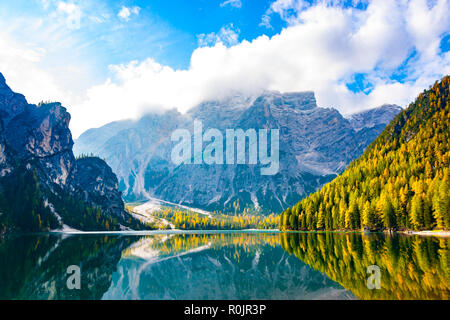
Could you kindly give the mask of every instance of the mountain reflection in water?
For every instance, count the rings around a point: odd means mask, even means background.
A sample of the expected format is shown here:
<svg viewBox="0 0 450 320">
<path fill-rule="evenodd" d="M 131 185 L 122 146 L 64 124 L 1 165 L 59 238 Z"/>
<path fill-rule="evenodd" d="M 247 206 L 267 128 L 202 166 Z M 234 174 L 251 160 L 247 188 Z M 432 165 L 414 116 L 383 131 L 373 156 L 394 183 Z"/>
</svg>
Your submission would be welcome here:
<svg viewBox="0 0 450 320">
<path fill-rule="evenodd" d="M 0 240 L 0 299 L 355 299 L 449 299 L 448 239 L 412 236 L 395 236 L 328 233 L 215 233 L 190 234 L 116 235 L 29 235 Z M 68 290 L 66 283 L 68 278 L 67 267 L 75 264 L 81 268 L 81 290 Z M 368 265 L 377 265 L 381 271 L 381 290 L 371 290 L 366 287 Z"/>
</svg>

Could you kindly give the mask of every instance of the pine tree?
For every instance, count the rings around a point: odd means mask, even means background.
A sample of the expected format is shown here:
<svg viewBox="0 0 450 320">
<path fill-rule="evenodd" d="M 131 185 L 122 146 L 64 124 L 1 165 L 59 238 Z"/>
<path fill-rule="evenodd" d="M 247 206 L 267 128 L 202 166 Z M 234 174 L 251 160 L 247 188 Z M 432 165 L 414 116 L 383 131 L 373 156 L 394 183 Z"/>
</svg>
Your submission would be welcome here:
<svg viewBox="0 0 450 320">
<path fill-rule="evenodd" d="M 413 196 L 412 201 L 411 207 L 410 222 L 411 224 L 415 230 L 419 230 L 422 228 L 423 224 L 423 201 L 421 195 L 417 194 Z"/>
<path fill-rule="evenodd" d="M 391 229 L 396 227 L 395 214 L 393 206 L 389 196 L 385 195 L 384 195 L 383 199 L 383 203 L 382 216 L 384 227 L 388 229 Z"/>
<path fill-rule="evenodd" d="M 321 202 L 319 209 L 317 223 L 316 229 L 321 230 L 325 227 L 325 223 L 324 210 L 323 205 Z"/>
<path fill-rule="evenodd" d="M 366 201 L 364 205 L 364 207 L 362 215 L 362 221 L 363 227 L 369 227 L 369 229 L 371 229 L 375 228 L 375 220 L 374 211 L 369 201 Z"/>
</svg>

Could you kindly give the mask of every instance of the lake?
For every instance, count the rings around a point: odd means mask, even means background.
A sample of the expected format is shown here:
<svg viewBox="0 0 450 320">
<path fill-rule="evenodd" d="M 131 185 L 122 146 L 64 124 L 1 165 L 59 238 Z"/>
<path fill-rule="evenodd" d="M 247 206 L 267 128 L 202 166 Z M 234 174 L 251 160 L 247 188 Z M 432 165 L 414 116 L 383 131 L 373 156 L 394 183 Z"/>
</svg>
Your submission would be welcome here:
<svg viewBox="0 0 450 320">
<path fill-rule="evenodd" d="M 85 234 L 79 235 L 57 234 L 22 235 L 0 240 L 0 299 L 223 299 L 450 299 L 449 251 L 450 239 L 446 238 L 375 234 L 365 235 L 358 233 L 331 233 L 220 232 L 173 233 L 167 232 L 143 234 Z M 80 289 L 69 289 L 67 284 L 76 274 L 67 271 L 70 266 L 80 267 Z"/>
</svg>

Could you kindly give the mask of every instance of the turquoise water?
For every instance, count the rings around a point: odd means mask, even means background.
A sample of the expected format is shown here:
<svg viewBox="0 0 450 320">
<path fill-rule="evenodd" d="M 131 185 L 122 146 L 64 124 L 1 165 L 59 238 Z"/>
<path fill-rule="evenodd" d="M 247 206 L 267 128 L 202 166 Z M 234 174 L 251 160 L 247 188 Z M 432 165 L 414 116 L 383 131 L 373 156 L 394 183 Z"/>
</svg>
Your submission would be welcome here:
<svg viewBox="0 0 450 320">
<path fill-rule="evenodd" d="M 92 234 L 86 235 L 47 234 L 19 236 L 0 240 L 0 299 L 225 299 L 374 299 L 385 298 L 392 299 L 415 298 L 448 299 L 449 286 L 448 269 L 448 240 L 435 238 L 366 236 L 360 234 L 314 233 L 291 233 L 234 232 L 230 233 L 213 232 L 207 233 Z M 381 288 L 373 290 L 367 288 L 367 267 L 374 264 L 379 265 L 381 272 Z M 67 283 L 74 279 L 68 270 L 69 266 L 78 266 L 80 271 L 80 289 L 69 289 Z"/>
</svg>

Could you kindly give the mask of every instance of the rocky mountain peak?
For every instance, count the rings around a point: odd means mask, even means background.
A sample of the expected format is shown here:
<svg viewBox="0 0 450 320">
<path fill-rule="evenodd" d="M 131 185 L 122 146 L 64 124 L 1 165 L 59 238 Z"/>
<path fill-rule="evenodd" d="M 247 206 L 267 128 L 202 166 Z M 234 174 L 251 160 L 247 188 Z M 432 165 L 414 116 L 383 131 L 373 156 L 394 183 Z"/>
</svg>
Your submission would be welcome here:
<svg viewBox="0 0 450 320">
<path fill-rule="evenodd" d="M 248 207 L 264 212 L 278 212 L 310 193 L 342 172 L 349 162 L 359 156 L 384 128 L 384 125 L 367 128 L 358 132 L 352 128 L 350 121 L 342 116 L 337 109 L 317 107 L 314 92 L 298 92 L 282 93 L 275 91 L 266 91 L 255 97 L 241 97 L 224 100 L 205 101 L 186 113 L 170 117 L 163 114 L 149 115 L 135 123 L 119 122 L 92 129 L 80 136 L 75 145 L 75 149 L 78 154 L 96 153 L 105 158 L 119 176 L 119 185 L 126 199 L 130 201 L 152 197 L 187 206 L 213 211 L 234 212 L 233 203 L 239 203 L 241 209 Z M 244 130 L 265 128 L 280 129 L 280 168 L 275 176 L 260 176 L 260 165 L 174 165 L 171 160 L 172 143 L 170 139 L 173 130 L 180 128 L 192 131 L 194 119 L 202 120 L 204 128 L 216 128 L 224 133 L 226 129 L 239 128 Z M 365 121 L 362 126 L 372 124 Z"/>
<path fill-rule="evenodd" d="M 4 77 L 0 74 L 0 196 L 6 198 L 5 203 L 1 203 L 0 212 L 6 212 L 8 224 L 5 228 L 0 218 L 0 233 L 5 230 L 41 231 L 50 228 L 61 227 L 66 224 L 78 229 L 91 228 L 104 229 L 108 220 L 108 228 L 119 229 L 120 225 L 127 225 L 127 218 L 118 185 L 117 177 L 103 160 L 92 157 L 75 160 L 72 149 L 74 143 L 69 129 L 70 115 L 60 102 L 41 103 L 37 105 L 28 104 L 24 96 L 13 92 L 6 83 Z M 33 202 L 29 199 L 29 205 L 36 206 L 17 209 L 16 200 L 11 200 L 16 192 L 26 192 L 35 187 Z M 88 217 L 88 213 L 98 209 L 102 214 Z M 28 222 L 21 221 L 22 215 L 28 217 Z M 39 217 L 33 216 L 36 212 Z M 31 196 L 24 194 L 25 198 Z"/>
<path fill-rule="evenodd" d="M 13 92 L 10 88 L 6 83 L 4 76 L 0 72 L 0 116 L 3 123 L 1 124 L 5 125 L 16 115 L 24 111 L 27 104 L 27 102 L 24 96 L 20 94 Z"/>
<path fill-rule="evenodd" d="M 300 92 L 290 92 L 282 93 L 278 91 L 265 91 L 255 100 L 255 104 L 269 104 L 273 106 L 280 107 L 284 107 L 293 108 L 297 110 L 310 110 L 318 107 L 317 105 L 314 92 L 310 91 Z"/>
<path fill-rule="evenodd" d="M 400 106 L 392 104 L 386 104 L 372 109 L 366 110 L 353 114 L 349 116 L 349 120 L 354 130 L 359 131 L 365 128 L 371 128 L 380 125 L 384 126 L 388 124 L 402 109 Z"/>
</svg>

